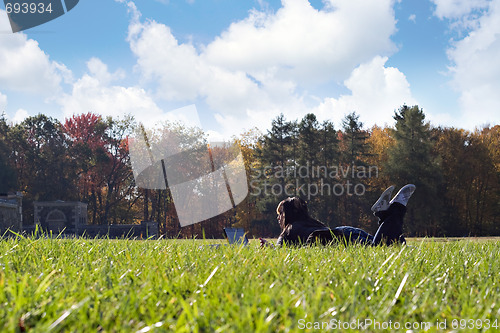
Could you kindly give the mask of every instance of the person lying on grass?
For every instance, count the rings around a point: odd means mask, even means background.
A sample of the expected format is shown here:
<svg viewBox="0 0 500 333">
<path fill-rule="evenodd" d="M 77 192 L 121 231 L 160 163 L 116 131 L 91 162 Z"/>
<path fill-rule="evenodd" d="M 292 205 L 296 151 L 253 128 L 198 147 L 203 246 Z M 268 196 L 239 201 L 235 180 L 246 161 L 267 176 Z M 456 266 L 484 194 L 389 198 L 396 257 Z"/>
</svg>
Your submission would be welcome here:
<svg viewBox="0 0 500 333">
<path fill-rule="evenodd" d="M 408 184 L 401 188 L 391 201 L 390 198 L 395 186 L 388 187 L 376 202 L 371 208 L 375 216 L 379 218 L 379 228 L 374 236 L 361 229 L 349 226 L 342 226 L 331 229 L 321 222 L 309 216 L 307 205 L 305 201 L 297 197 L 290 197 L 280 202 L 277 207 L 277 219 L 282 231 L 277 242 L 277 246 L 288 245 L 286 246 L 308 245 L 316 243 L 328 244 L 334 241 L 343 241 L 349 243 L 358 243 L 368 245 L 378 245 L 383 244 L 390 245 L 394 243 L 406 243 L 402 233 L 403 219 L 406 212 L 406 206 L 416 187 L 412 184 Z M 260 238 L 261 246 L 273 246 L 272 243 L 264 239 Z"/>
</svg>

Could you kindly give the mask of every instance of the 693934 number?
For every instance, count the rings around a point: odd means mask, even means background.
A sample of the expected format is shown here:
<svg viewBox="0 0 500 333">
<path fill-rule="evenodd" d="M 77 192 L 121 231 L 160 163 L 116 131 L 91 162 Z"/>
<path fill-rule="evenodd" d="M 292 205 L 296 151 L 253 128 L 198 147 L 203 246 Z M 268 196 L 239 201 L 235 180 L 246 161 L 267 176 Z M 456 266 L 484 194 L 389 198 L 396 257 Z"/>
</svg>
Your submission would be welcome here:
<svg viewBox="0 0 500 333">
<path fill-rule="evenodd" d="M 25 3 L 6 3 L 5 8 L 8 15 L 12 13 L 17 14 L 21 13 L 24 14 L 37 14 L 52 13 L 52 3 L 48 3 L 46 6 L 44 3 L 24 2 Z"/>
</svg>

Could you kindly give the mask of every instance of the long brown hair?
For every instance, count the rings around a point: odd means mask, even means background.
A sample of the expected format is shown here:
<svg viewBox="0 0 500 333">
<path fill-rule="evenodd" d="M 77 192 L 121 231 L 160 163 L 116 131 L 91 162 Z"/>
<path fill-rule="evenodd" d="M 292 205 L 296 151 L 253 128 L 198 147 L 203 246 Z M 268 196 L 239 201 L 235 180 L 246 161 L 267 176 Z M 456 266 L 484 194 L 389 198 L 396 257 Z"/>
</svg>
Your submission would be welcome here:
<svg viewBox="0 0 500 333">
<path fill-rule="evenodd" d="M 299 224 L 306 227 L 311 227 L 326 228 L 327 226 L 323 223 L 309 216 L 308 210 L 306 202 L 302 199 L 298 197 L 289 197 L 278 204 L 276 211 L 278 215 L 283 214 L 284 218 L 283 221 L 280 221 L 280 226 L 282 230 L 281 236 L 282 235 L 289 230 L 292 224 Z"/>
</svg>

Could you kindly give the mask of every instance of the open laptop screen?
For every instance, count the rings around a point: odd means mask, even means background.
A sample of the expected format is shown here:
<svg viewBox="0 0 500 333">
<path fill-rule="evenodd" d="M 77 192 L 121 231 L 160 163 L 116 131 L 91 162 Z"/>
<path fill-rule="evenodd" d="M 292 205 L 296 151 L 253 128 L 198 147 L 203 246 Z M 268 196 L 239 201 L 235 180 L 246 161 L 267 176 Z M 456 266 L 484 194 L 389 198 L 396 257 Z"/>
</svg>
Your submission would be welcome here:
<svg viewBox="0 0 500 333">
<path fill-rule="evenodd" d="M 242 243 L 242 244 L 246 245 L 248 244 L 248 240 L 245 234 L 245 233 L 244 229 L 238 228 L 224 228 L 224 232 L 228 240 L 229 244 L 233 244 Z"/>
</svg>

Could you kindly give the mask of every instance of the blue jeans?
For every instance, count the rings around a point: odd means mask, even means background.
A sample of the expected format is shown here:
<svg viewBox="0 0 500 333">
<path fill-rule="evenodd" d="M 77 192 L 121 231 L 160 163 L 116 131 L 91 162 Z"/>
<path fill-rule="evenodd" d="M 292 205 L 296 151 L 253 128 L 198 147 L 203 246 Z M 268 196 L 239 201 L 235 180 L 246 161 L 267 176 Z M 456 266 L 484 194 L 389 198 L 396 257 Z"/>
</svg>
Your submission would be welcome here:
<svg viewBox="0 0 500 333">
<path fill-rule="evenodd" d="M 348 226 L 341 226 L 330 229 L 323 229 L 315 231 L 309 235 L 306 243 L 311 244 L 318 241 L 323 244 L 327 244 L 335 240 L 343 240 L 347 243 L 357 243 L 367 245 L 372 245 L 376 246 L 381 244 L 390 245 L 394 243 L 404 243 L 405 241 L 402 232 L 403 219 L 406 212 L 406 207 L 399 203 L 394 203 L 385 211 L 380 211 L 375 214 L 379 219 L 379 228 L 374 236 L 359 228 Z"/>
<path fill-rule="evenodd" d="M 347 243 L 358 243 L 368 245 L 373 243 L 374 237 L 365 231 L 359 228 L 348 226 L 340 226 L 332 229 L 333 233 L 338 237 L 339 233 L 345 239 Z"/>
</svg>

